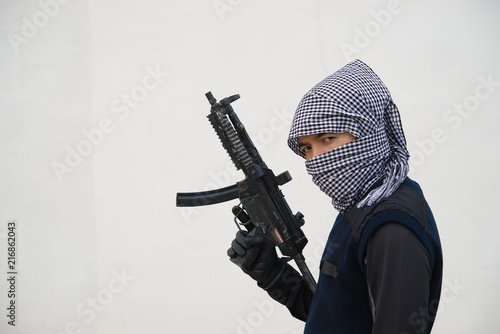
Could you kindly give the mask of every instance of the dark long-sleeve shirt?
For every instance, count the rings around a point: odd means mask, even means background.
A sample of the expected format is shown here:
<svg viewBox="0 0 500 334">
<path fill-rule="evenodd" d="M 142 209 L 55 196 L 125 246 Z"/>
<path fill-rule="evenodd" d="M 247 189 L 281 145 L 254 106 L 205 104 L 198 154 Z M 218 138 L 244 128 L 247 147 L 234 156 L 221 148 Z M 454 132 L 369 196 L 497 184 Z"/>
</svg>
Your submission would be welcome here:
<svg viewBox="0 0 500 334">
<path fill-rule="evenodd" d="M 370 297 L 367 301 L 372 311 L 373 321 L 372 334 L 381 334 L 406 332 L 411 333 L 426 333 L 427 329 L 429 294 L 429 286 L 431 278 L 431 266 L 428 252 L 415 235 L 408 228 L 396 223 L 386 223 L 375 232 L 368 243 L 364 269 Z M 286 305 L 294 317 L 306 321 L 313 296 L 305 281 L 296 270 L 288 264 L 284 264 L 277 278 L 266 286 L 260 286 L 268 291 L 271 297 Z"/>
</svg>

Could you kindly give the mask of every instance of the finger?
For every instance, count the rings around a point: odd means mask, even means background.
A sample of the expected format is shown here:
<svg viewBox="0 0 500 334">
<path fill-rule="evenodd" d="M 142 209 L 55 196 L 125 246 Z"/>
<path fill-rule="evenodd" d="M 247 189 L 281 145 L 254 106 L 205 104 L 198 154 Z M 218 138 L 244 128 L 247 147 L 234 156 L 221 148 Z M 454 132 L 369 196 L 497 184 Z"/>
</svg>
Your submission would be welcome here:
<svg viewBox="0 0 500 334">
<path fill-rule="evenodd" d="M 231 248 L 234 252 L 236 255 L 240 256 L 244 256 L 246 253 L 246 248 L 241 245 L 238 241 L 239 240 L 235 240 L 237 239 L 233 240 L 231 244 Z"/>
<path fill-rule="evenodd" d="M 248 233 L 243 231 L 238 231 L 236 234 L 235 241 L 242 247 L 246 249 L 248 249 L 250 246 L 247 241 Z"/>
<path fill-rule="evenodd" d="M 227 255 L 231 258 L 236 257 L 237 255 L 237 253 L 231 248 L 230 247 L 227 251 Z"/>
<path fill-rule="evenodd" d="M 257 235 L 255 236 L 247 236 L 246 241 L 249 247 L 256 245 L 260 245 L 263 244 L 264 239 L 262 235 Z"/>
</svg>

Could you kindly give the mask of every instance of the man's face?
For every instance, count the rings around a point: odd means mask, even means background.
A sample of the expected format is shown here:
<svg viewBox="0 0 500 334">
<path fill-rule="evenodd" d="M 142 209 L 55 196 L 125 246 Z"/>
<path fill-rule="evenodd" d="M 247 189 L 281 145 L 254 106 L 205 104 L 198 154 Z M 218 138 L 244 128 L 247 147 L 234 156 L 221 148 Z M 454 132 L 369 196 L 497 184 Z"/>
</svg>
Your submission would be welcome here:
<svg viewBox="0 0 500 334">
<path fill-rule="evenodd" d="M 314 157 L 327 152 L 352 141 L 356 140 L 357 138 L 348 132 L 343 133 L 325 133 L 315 134 L 303 136 L 298 137 L 298 142 L 300 150 L 304 153 L 307 161 Z"/>
</svg>

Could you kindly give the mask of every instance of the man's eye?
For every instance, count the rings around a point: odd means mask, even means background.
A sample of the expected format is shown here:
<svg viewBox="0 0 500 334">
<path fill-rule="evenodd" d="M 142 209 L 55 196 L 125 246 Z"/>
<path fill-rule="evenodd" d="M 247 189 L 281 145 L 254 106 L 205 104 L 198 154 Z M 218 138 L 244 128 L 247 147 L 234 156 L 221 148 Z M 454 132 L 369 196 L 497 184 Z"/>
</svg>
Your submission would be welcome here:
<svg viewBox="0 0 500 334">
<path fill-rule="evenodd" d="M 323 138 L 323 142 L 325 142 L 323 143 L 328 142 L 332 140 L 336 138 L 334 136 L 330 136 L 328 137 Z"/>
<path fill-rule="evenodd" d="M 304 154 L 310 150 L 312 148 L 309 146 L 307 146 L 303 148 L 302 151 Z"/>
</svg>

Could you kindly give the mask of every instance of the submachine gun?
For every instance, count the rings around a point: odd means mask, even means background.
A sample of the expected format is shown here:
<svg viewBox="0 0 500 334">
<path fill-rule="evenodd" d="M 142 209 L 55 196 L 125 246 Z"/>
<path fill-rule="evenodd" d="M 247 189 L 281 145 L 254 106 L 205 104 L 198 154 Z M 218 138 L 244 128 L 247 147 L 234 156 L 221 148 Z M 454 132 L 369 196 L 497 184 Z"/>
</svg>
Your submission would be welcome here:
<svg viewBox="0 0 500 334">
<path fill-rule="evenodd" d="M 307 239 L 301 229 L 304 224 L 303 214 L 299 212 L 293 214 L 279 187 L 291 180 L 291 176 L 287 170 L 276 177 L 272 170 L 267 167 L 238 117 L 230 104 L 238 99 L 240 95 L 233 95 L 218 102 L 209 91 L 206 96 L 211 106 L 210 113 L 207 117 L 214 128 L 224 147 L 238 170 L 242 170 L 245 175 L 245 179 L 231 186 L 215 190 L 193 193 L 177 193 L 176 203 L 178 207 L 186 207 L 208 205 L 219 203 L 239 198 L 240 204 L 232 208 L 234 219 L 238 228 L 242 225 L 251 233 L 257 228 L 261 229 L 265 236 L 274 243 L 287 258 L 293 259 L 312 292 L 315 291 L 316 283 L 306 264 L 302 251 L 307 243 Z"/>
</svg>

